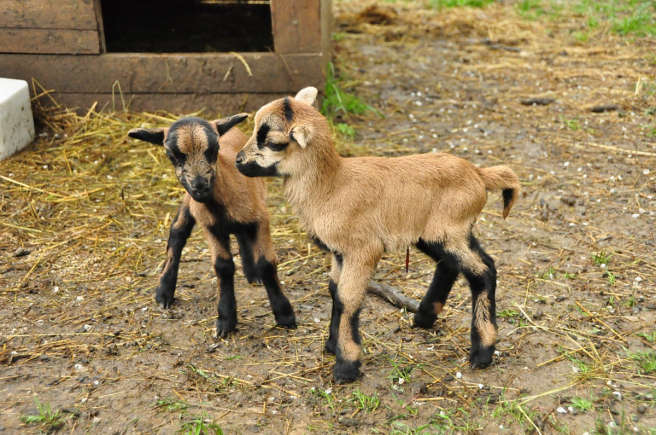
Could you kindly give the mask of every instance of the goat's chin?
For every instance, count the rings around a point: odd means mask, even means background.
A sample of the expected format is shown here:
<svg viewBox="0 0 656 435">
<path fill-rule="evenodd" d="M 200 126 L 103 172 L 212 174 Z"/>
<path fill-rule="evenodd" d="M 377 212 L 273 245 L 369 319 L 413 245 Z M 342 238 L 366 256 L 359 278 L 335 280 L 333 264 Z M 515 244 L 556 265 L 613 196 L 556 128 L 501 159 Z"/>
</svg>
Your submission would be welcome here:
<svg viewBox="0 0 656 435">
<path fill-rule="evenodd" d="M 252 163 L 240 164 L 236 164 L 236 168 L 244 175 L 250 177 L 257 177 L 278 176 L 280 175 L 277 168 L 277 164 L 272 165 L 268 167 L 264 167 L 260 166 L 256 163 L 250 162 Z"/>
<path fill-rule="evenodd" d="M 212 195 L 211 194 L 203 195 L 199 195 L 196 193 L 188 192 L 192 199 L 197 202 L 200 203 L 206 203 L 210 201 Z"/>
</svg>

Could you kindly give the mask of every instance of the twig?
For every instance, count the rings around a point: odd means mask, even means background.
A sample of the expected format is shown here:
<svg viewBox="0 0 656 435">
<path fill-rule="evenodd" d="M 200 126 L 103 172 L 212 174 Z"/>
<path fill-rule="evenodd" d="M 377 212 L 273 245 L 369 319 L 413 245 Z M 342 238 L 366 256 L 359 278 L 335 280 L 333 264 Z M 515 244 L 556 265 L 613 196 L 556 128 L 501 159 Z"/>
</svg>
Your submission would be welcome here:
<svg viewBox="0 0 656 435">
<path fill-rule="evenodd" d="M 371 280 L 367 289 L 367 292 L 375 295 L 399 308 L 404 308 L 411 312 L 417 312 L 419 307 L 419 302 L 403 294 L 401 291 L 394 287 L 383 283 L 377 283 Z"/>
</svg>

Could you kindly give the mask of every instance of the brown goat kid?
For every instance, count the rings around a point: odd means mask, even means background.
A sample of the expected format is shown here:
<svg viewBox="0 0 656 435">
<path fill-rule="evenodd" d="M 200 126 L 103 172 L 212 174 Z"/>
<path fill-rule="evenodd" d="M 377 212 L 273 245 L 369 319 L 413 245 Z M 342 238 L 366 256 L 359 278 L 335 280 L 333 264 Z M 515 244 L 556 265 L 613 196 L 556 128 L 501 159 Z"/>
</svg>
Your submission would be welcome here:
<svg viewBox="0 0 656 435">
<path fill-rule="evenodd" d="M 249 115 L 241 114 L 210 122 L 194 117 L 183 118 L 172 124 L 170 128 L 134 129 L 128 133 L 130 137 L 163 146 L 175 169 L 176 175 L 186 191 L 179 210 L 171 226 L 167 249 L 167 260 L 156 293 L 156 301 L 166 309 L 173 304 L 181 253 L 195 224 L 200 224 L 210 247 L 212 260 L 219 284 L 220 294 L 218 308 L 217 334 L 223 338 L 237 327 L 237 312 L 234 284 L 235 267 L 230 249 L 230 235 L 234 234 L 237 240 L 244 272 L 249 282 L 261 282 L 265 286 L 276 321 L 278 325 L 291 328 L 296 327 L 294 311 L 280 286 L 276 268 L 277 260 L 271 243 L 269 217 L 266 205 L 266 189 L 264 181 L 246 178 L 235 169 L 235 155 L 248 139 L 241 131 L 232 127 L 245 119 Z"/>
<path fill-rule="evenodd" d="M 358 318 L 369 279 L 383 252 L 414 245 L 437 262 L 434 277 L 414 319 L 415 327 L 430 328 L 443 308 L 452 287 L 459 274 L 463 273 L 470 285 L 473 299 L 470 362 L 473 369 L 491 364 L 497 337 L 495 302 L 496 272 L 493 260 L 481 247 L 472 233 L 472 228 L 487 200 L 487 190 L 502 189 L 504 205 L 503 216 L 507 216 L 520 191 L 519 178 L 508 168 L 503 166 L 481 169 L 469 162 L 449 154 L 427 154 L 393 158 L 341 158 L 334 148 L 327 120 L 313 107 L 317 93 L 316 88 L 305 88 L 293 98 L 288 97 L 266 104 L 256 113 L 254 133 L 237 157 L 237 168 L 247 176 L 283 176 L 285 194 L 311 236 L 333 254 L 330 288 L 333 307 L 326 350 L 337 355 L 333 371 L 336 382 L 350 382 L 359 376 L 361 351 Z"/>
</svg>

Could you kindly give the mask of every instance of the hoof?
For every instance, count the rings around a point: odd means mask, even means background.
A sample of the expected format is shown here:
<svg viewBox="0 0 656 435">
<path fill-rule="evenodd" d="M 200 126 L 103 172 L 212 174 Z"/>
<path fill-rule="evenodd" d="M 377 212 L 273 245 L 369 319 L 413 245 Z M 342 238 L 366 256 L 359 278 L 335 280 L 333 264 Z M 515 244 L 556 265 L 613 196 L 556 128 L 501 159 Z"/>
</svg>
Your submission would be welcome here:
<svg viewBox="0 0 656 435">
<path fill-rule="evenodd" d="M 218 319 L 216 324 L 217 326 L 217 337 L 226 338 L 230 332 L 235 331 L 237 322 L 236 318 L 234 319 Z"/>
<path fill-rule="evenodd" d="M 437 317 L 435 314 L 429 314 L 431 315 L 423 314 L 420 310 L 414 315 L 413 327 L 417 328 L 428 329 L 432 329 Z"/>
<path fill-rule="evenodd" d="M 166 309 L 170 308 L 173 303 L 175 299 L 174 297 L 174 293 L 158 289 L 156 293 L 155 300 L 162 308 Z"/>
<path fill-rule="evenodd" d="M 494 346 L 486 348 L 482 348 L 472 349 L 469 360 L 470 360 L 470 365 L 472 369 L 482 369 L 488 367 L 492 363 L 494 352 Z"/>
<path fill-rule="evenodd" d="M 344 384 L 354 382 L 361 375 L 360 368 L 361 364 L 360 361 L 354 361 L 350 362 L 342 361 L 337 361 L 333 369 L 333 375 L 335 383 L 340 384 Z"/>
<path fill-rule="evenodd" d="M 276 316 L 276 320 L 277 326 L 282 327 L 288 329 L 295 329 L 297 328 L 297 324 L 295 319 L 295 315 L 292 313 L 291 315 L 281 316 Z"/>
<path fill-rule="evenodd" d="M 247 279 L 248 283 L 252 285 L 256 284 L 258 285 L 262 285 L 262 279 L 258 277 L 248 277 L 247 275 Z"/>
<path fill-rule="evenodd" d="M 336 351 L 337 345 L 336 339 L 328 339 L 325 344 L 324 349 L 327 353 L 334 355 L 336 355 Z"/>
</svg>

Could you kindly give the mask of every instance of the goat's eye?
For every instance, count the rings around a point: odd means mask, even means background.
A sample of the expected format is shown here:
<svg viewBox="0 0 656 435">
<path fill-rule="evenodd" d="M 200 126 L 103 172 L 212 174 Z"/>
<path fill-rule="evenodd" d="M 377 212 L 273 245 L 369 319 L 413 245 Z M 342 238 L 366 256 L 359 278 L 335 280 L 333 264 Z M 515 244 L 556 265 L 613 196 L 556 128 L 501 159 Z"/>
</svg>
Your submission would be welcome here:
<svg viewBox="0 0 656 435">
<path fill-rule="evenodd" d="M 288 145 L 288 143 L 279 143 L 267 142 L 266 145 L 269 148 L 273 151 L 281 151 L 285 149 Z"/>
</svg>

